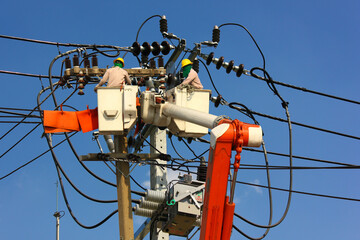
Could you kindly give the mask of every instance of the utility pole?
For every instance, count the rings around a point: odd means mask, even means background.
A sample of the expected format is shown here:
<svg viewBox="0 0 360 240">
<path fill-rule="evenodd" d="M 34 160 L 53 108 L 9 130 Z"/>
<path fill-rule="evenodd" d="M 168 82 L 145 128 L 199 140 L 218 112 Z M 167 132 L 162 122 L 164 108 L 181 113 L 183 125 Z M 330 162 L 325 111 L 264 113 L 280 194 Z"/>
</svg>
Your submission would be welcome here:
<svg viewBox="0 0 360 240">
<path fill-rule="evenodd" d="M 56 211 L 53 215 L 55 218 L 56 216 L 56 240 L 59 240 L 59 232 L 60 222 L 60 218 L 61 216 L 59 211 L 58 210 L 58 182 L 56 182 Z"/>
<path fill-rule="evenodd" d="M 150 167 L 150 185 L 152 190 L 166 191 L 167 187 L 167 171 L 166 167 L 161 168 L 160 166 L 152 165 Z M 166 141 L 167 137 L 166 134 L 166 130 L 161 130 L 157 128 L 150 136 L 150 142 L 153 147 L 150 147 L 150 153 L 160 153 L 167 154 L 167 149 Z M 158 234 L 158 227 L 156 226 L 152 229 L 150 229 L 150 233 L 151 239 L 158 240 L 169 240 L 169 234 L 161 231 Z M 167 162 L 162 160 L 156 159 L 157 163 L 162 164 L 166 164 Z"/>
<path fill-rule="evenodd" d="M 119 230 L 120 232 L 120 240 L 134 240 L 133 219 L 132 211 L 131 194 L 130 182 L 129 171 L 129 162 L 125 162 L 117 161 L 116 164 L 117 191 L 118 201 Z M 121 135 L 114 135 L 115 151 L 117 153 L 127 153 L 127 138 L 125 134 Z"/>
</svg>

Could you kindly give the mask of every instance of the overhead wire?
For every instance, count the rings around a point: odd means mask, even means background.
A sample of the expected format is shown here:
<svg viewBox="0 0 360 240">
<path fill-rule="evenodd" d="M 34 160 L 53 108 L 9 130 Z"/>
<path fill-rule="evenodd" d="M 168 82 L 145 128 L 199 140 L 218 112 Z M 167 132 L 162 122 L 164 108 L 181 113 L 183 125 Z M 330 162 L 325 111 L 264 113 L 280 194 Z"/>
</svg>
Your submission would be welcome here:
<svg viewBox="0 0 360 240">
<path fill-rule="evenodd" d="M 49 78 L 49 76 L 47 75 L 41 75 L 33 74 L 25 73 L 10 71 L 0 70 L 0 73 L 15 75 L 24 76 L 30 77 L 34 77 L 39 78 L 39 77 L 44 78 Z M 52 76 L 52 78 L 58 78 L 59 80 L 60 76 Z"/>
<path fill-rule="evenodd" d="M 0 177 L 0 180 L 2 180 L 18 171 L 28 165 L 41 157 L 50 151 L 50 149 L 49 149 L 45 151 L 36 157 L 32 159 L 26 163 L 22 165 L 14 170 L 7 174 L 2 177 Z M 53 146 L 53 148 L 55 148 L 61 144 L 65 141 L 65 139 L 61 141 L 60 142 Z M 69 136 L 69 138 L 75 135 L 77 132 L 73 133 Z"/>
<path fill-rule="evenodd" d="M 67 43 L 62 43 L 47 41 L 33 39 L 18 37 L 11 36 L 5 35 L 0 35 L 0 38 L 7 38 L 7 39 L 23 41 L 36 43 L 43 44 L 59 46 L 70 47 L 75 47 L 80 48 L 78 47 L 95 48 L 93 47 L 100 48 L 116 48 L 124 50 L 126 50 L 129 48 L 120 47 L 112 45 L 103 45 L 89 44 L 85 44 Z"/>
<path fill-rule="evenodd" d="M 35 106 L 33 109 L 34 110 L 31 110 L 27 116 L 26 116 L 19 122 L 10 129 L 4 134 L 0 137 L 0 141 L 1 140 L 11 132 L 22 123 L 26 119 L 28 115 L 30 116 L 32 112 L 37 111 L 35 110 L 39 108 L 38 107 L 46 101 L 58 87 L 57 82 L 56 84 L 56 88 L 52 90 L 50 94 L 47 96 L 45 98 L 40 104 L 40 105 Z M 48 87 L 41 91 L 46 91 L 46 89 L 50 89 L 50 87 Z"/>
<path fill-rule="evenodd" d="M 326 163 L 337 165 L 346 166 L 357 166 L 349 163 L 338 162 L 326 160 L 315 158 L 305 157 L 303 156 L 293 155 L 293 158 L 304 160 L 317 162 Z M 289 157 L 289 154 L 279 153 L 277 152 L 267 151 L 267 154 L 276 155 L 278 156 Z M 259 153 L 263 153 L 263 151 L 258 149 L 250 148 L 243 147 L 243 150 L 248 151 L 256 152 Z M 209 141 L 202 138 L 197 138 L 196 140 L 200 141 L 198 142 L 210 143 Z"/>
<path fill-rule="evenodd" d="M 307 192 L 295 190 L 291 190 L 292 193 L 295 193 L 300 194 L 313 196 L 320 197 L 335 199 L 351 201 L 360 202 L 360 199 L 344 197 L 331 195 L 328 195 L 316 193 Z M 240 181 L 236 181 L 236 183 L 252 186 L 264 188 L 268 188 L 268 187 L 263 185 L 252 183 L 244 182 Z M 289 190 L 287 189 L 280 188 L 276 187 L 270 187 L 274 190 L 289 192 Z"/>
<path fill-rule="evenodd" d="M 113 203 L 118 201 L 116 200 L 104 200 L 96 199 L 87 195 L 77 188 L 73 182 L 72 182 L 63 169 L 56 156 L 54 152 L 52 147 L 52 143 L 50 142 L 49 137 L 45 134 L 48 144 L 51 149 L 51 151 L 56 168 L 61 171 L 61 172 L 65 178 L 73 188 L 73 189 L 81 195 L 89 200 L 96 202 L 103 203 Z M 40 91 L 37 98 L 37 102 L 39 107 L 40 112 L 41 111 L 40 100 L 41 94 L 45 91 L 42 91 L 44 90 Z M 76 91 L 76 88 L 62 103 L 62 104 L 66 102 Z M 62 181 L 60 177 L 59 180 L 62 184 Z M 69 138 L 66 139 L 69 141 Z M 57 105 L 56 108 L 58 107 Z"/>
<path fill-rule="evenodd" d="M 360 202 L 360 199 L 354 198 L 345 197 L 332 195 L 321 194 L 308 192 L 295 190 L 291 190 L 292 192 L 297 194 L 318 197 L 333 199 L 344 200 L 349 201 Z M 268 186 L 252 183 L 240 181 L 236 181 L 236 183 L 251 186 L 264 188 L 268 188 Z M 286 192 L 289 192 L 289 189 L 286 189 L 272 186 L 271 189 L 274 190 Z M 185 170 L 179 169 L 179 171 L 184 172 L 188 172 Z M 196 174 L 197 173 L 193 171 L 189 172 L 192 174 Z"/>
</svg>

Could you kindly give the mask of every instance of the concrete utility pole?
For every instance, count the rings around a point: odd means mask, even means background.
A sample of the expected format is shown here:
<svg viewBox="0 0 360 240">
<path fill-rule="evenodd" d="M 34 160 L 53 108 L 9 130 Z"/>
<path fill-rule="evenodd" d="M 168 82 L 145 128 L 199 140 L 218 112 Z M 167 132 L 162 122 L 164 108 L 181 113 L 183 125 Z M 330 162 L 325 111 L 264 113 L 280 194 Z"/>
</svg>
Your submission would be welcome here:
<svg viewBox="0 0 360 240">
<path fill-rule="evenodd" d="M 116 165 L 117 187 L 118 203 L 119 227 L 120 233 L 120 240 L 134 240 L 133 219 L 132 211 L 131 194 L 130 182 L 129 171 L 129 162 L 121 162 L 117 161 Z M 117 153 L 127 153 L 127 138 L 125 134 L 123 135 L 114 135 L 115 151 Z"/>
<path fill-rule="evenodd" d="M 166 191 L 167 185 L 167 171 L 166 167 L 162 168 L 160 166 L 152 165 L 150 167 L 150 181 L 151 189 L 153 190 Z M 167 154 L 167 148 L 166 141 L 167 137 L 166 134 L 166 130 L 161 130 L 157 128 L 156 129 L 153 134 L 150 135 L 150 142 L 156 149 L 161 152 L 157 152 L 154 148 L 150 147 L 150 153 L 160 153 Z M 169 240 L 169 234 L 161 231 L 157 234 L 160 229 L 156 227 L 150 231 L 151 239 L 158 240 Z M 157 163 L 162 164 L 166 164 L 167 162 L 162 160 L 156 159 Z"/>
<path fill-rule="evenodd" d="M 59 240 L 59 235 L 60 219 L 60 212 L 56 211 L 58 212 L 55 212 L 53 216 L 56 217 L 56 240 Z"/>
<path fill-rule="evenodd" d="M 61 215 L 60 212 L 58 210 L 58 182 L 56 182 L 56 211 L 53 215 L 56 219 L 56 240 L 59 240 L 59 236 L 60 220 Z"/>
</svg>

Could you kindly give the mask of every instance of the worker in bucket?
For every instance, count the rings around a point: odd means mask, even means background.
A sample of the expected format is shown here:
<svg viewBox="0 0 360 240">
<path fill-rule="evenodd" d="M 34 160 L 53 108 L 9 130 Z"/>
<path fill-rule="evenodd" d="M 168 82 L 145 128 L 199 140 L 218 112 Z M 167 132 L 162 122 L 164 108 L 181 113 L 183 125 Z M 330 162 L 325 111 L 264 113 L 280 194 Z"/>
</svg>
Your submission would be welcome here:
<svg viewBox="0 0 360 240">
<path fill-rule="evenodd" d="M 128 72 L 122 68 L 125 66 L 123 58 L 118 57 L 120 58 L 115 59 L 114 62 L 114 67 L 107 69 L 103 77 L 100 82 L 98 83 L 94 89 L 95 93 L 99 87 L 103 85 L 107 82 L 108 82 L 107 87 L 120 87 L 124 84 L 125 80 L 130 86 L 131 82 Z"/>
<path fill-rule="evenodd" d="M 180 86 L 187 85 L 193 86 L 196 89 L 203 89 L 203 85 L 201 84 L 200 80 L 196 71 L 192 69 L 192 64 L 193 64 L 189 59 L 185 59 L 183 60 L 182 61 L 182 67 L 183 75 L 185 79 L 180 85 Z"/>
</svg>

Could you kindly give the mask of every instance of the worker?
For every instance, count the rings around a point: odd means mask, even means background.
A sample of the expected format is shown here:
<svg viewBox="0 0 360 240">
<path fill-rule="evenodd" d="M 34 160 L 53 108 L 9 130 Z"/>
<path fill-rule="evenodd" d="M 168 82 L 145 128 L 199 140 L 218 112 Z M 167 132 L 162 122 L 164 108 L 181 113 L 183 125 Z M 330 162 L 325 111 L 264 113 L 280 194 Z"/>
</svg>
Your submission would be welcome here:
<svg viewBox="0 0 360 240">
<path fill-rule="evenodd" d="M 131 82 L 129 75 L 127 71 L 123 69 L 124 65 L 124 61 L 122 58 L 118 58 L 114 60 L 114 67 L 107 69 L 101 81 L 96 86 L 94 89 L 95 93 L 99 87 L 103 85 L 107 82 L 108 82 L 107 87 L 120 87 L 124 84 L 125 80 L 130 86 Z"/>
<path fill-rule="evenodd" d="M 182 60 L 182 65 L 183 75 L 185 79 L 180 85 L 180 86 L 184 85 L 188 85 L 192 86 L 196 89 L 203 89 L 203 85 L 201 84 L 200 80 L 196 71 L 192 69 L 192 64 L 193 64 L 189 59 L 186 59 Z"/>
</svg>

